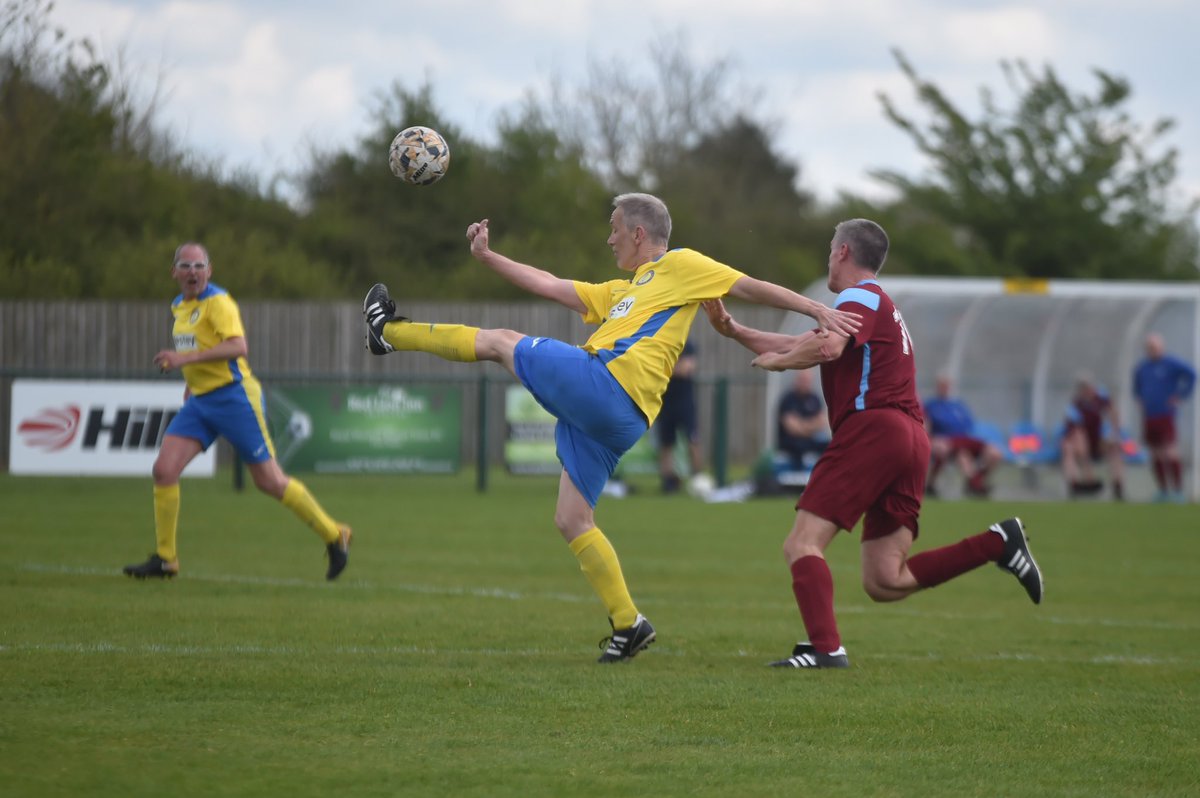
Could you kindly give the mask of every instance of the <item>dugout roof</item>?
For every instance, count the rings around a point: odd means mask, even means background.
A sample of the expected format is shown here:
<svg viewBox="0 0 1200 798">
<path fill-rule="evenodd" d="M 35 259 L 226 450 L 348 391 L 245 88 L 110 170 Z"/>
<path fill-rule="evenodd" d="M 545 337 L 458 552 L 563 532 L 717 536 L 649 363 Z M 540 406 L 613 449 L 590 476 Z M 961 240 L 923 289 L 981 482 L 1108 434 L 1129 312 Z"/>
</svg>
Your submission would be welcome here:
<svg viewBox="0 0 1200 798">
<path fill-rule="evenodd" d="M 1163 335 L 1169 352 L 1191 362 L 1200 372 L 1200 284 L 956 278 L 890 277 L 884 273 L 879 280 L 902 314 L 913 339 L 919 390 L 922 398 L 932 394 L 938 373 L 948 373 L 978 420 L 995 424 L 1006 432 L 1020 422 L 1030 422 L 1050 436 L 1058 429 L 1080 372 L 1090 373 L 1116 401 L 1123 428 L 1140 438 L 1140 413 L 1132 394 L 1132 371 L 1143 355 L 1144 336 L 1152 331 Z M 1195 396 L 1180 409 L 1179 434 L 1185 461 L 1194 465 L 1199 447 Z M 773 441 L 775 406 L 792 379 L 786 372 L 768 374 L 768 410 L 764 441 Z M 789 312 L 779 331 L 795 335 L 812 327 L 811 319 Z M 828 304 L 835 298 L 822 281 L 810 286 L 805 295 Z M 1200 496 L 1200 468 L 1191 468 L 1192 496 Z"/>
</svg>

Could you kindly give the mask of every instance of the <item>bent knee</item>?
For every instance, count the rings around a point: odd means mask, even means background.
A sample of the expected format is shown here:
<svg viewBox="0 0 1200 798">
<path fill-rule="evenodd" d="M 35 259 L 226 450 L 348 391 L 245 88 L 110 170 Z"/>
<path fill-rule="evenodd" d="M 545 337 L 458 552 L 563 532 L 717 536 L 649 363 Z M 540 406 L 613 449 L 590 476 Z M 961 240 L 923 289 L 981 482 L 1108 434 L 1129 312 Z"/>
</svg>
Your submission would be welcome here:
<svg viewBox="0 0 1200 798">
<path fill-rule="evenodd" d="M 554 517 L 554 524 L 559 531 L 565 533 L 568 531 L 570 524 L 567 515 L 562 513 L 556 513 Z"/>
<path fill-rule="evenodd" d="M 863 587 L 864 591 L 873 602 L 880 603 L 893 602 L 902 599 L 907 595 L 907 591 L 901 590 L 898 585 L 890 585 L 884 582 L 864 578 L 863 583 Z"/>
<path fill-rule="evenodd" d="M 480 329 L 476 336 L 475 343 L 475 352 L 478 359 L 489 360 L 511 358 L 516 346 L 526 335 L 507 329 Z"/>
<path fill-rule="evenodd" d="M 574 513 L 556 513 L 554 519 L 555 526 L 566 539 L 570 540 L 590 530 L 594 525 L 594 520 Z"/>
<path fill-rule="evenodd" d="M 875 602 L 880 603 L 894 600 L 894 592 L 876 582 L 872 581 L 864 580 L 863 585 L 864 592 Z"/>
<path fill-rule="evenodd" d="M 892 602 L 905 597 L 911 590 L 907 589 L 896 578 L 892 578 L 883 573 L 866 571 L 862 575 L 862 586 L 865 593 L 875 602 Z"/>
<path fill-rule="evenodd" d="M 796 539 L 794 536 L 789 536 L 784 542 L 782 549 L 785 558 L 789 563 L 794 562 L 804 557 L 811 556 L 823 556 L 823 551 L 819 546 Z"/>
<path fill-rule="evenodd" d="M 279 499 L 282 499 L 287 487 L 289 480 L 286 476 L 282 477 L 275 475 L 263 475 L 255 474 L 253 480 L 256 487 L 259 491 Z"/>
<path fill-rule="evenodd" d="M 174 469 L 156 460 L 152 468 L 152 477 L 154 484 L 159 485 L 172 484 L 177 481 L 179 476 L 178 469 Z"/>
</svg>

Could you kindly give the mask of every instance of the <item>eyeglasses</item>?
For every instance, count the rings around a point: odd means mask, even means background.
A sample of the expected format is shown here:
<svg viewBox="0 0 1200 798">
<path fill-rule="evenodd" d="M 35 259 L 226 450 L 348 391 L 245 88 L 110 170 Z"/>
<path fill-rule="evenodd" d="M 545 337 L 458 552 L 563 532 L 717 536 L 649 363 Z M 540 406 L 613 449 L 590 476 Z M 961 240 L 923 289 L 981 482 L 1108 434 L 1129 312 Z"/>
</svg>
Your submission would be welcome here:
<svg viewBox="0 0 1200 798">
<path fill-rule="evenodd" d="M 201 270 L 208 267 L 209 264 L 205 262 L 193 262 L 182 261 L 174 263 L 174 267 L 183 270 Z"/>
</svg>

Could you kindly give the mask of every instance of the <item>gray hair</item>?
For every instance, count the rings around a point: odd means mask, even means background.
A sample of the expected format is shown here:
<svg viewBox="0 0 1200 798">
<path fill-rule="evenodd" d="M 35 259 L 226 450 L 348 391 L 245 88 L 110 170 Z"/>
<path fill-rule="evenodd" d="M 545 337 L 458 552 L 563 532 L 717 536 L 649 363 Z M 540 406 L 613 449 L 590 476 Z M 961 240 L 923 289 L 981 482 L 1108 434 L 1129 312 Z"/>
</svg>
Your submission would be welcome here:
<svg viewBox="0 0 1200 798">
<path fill-rule="evenodd" d="M 190 247 L 195 247 L 200 249 L 203 253 L 203 260 L 206 265 L 210 265 L 210 256 L 205 246 L 199 242 L 191 241 L 186 241 L 178 246 L 174 254 L 172 262 L 172 266 L 179 263 L 181 254 L 184 249 Z"/>
<path fill-rule="evenodd" d="M 846 244 L 849 248 L 851 254 L 857 264 L 877 274 L 884 264 L 888 251 L 889 243 L 887 234 L 879 224 L 867 219 L 857 218 L 844 221 L 838 224 L 835 229 L 834 241 L 835 245 Z"/>
<path fill-rule="evenodd" d="M 614 197 L 613 206 L 622 210 L 626 229 L 631 231 L 640 226 L 644 229 L 652 242 L 665 245 L 669 242 L 672 225 L 670 214 L 666 204 L 660 199 L 652 195 L 643 193 L 626 193 Z"/>
</svg>

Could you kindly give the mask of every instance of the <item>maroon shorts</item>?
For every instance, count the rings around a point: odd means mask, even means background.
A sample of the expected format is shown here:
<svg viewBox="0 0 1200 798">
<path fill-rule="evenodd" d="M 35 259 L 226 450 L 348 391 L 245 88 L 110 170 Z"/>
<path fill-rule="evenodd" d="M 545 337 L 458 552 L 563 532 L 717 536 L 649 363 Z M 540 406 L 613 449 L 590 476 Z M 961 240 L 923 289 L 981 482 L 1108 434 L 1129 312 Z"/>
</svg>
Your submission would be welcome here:
<svg viewBox="0 0 1200 798">
<path fill-rule="evenodd" d="M 1143 438 L 1148 447 L 1155 448 L 1172 444 L 1177 441 L 1176 430 L 1173 415 L 1145 418 L 1143 428 Z"/>
<path fill-rule="evenodd" d="M 854 412 L 840 425 L 829 446 L 816 464 L 796 507 L 836 524 L 841 529 L 851 530 L 865 514 L 862 538 L 868 540 L 882 538 L 902 527 L 910 529 L 916 537 L 930 454 L 929 441 L 923 425 L 901 411 L 889 409 Z"/>
<path fill-rule="evenodd" d="M 952 436 L 949 438 L 950 446 L 950 451 L 952 455 L 956 454 L 961 451 L 967 452 L 971 457 L 978 458 L 983 454 L 986 446 L 985 442 L 981 439 L 968 436 Z"/>
<path fill-rule="evenodd" d="M 1085 439 L 1086 445 L 1086 457 L 1093 462 L 1099 462 L 1103 460 L 1105 455 L 1105 449 L 1101 435 L 1101 429 L 1097 427 L 1091 427 L 1081 424 L 1068 422 L 1064 427 L 1062 438 L 1065 439 L 1077 429 L 1081 431 Z"/>
</svg>

